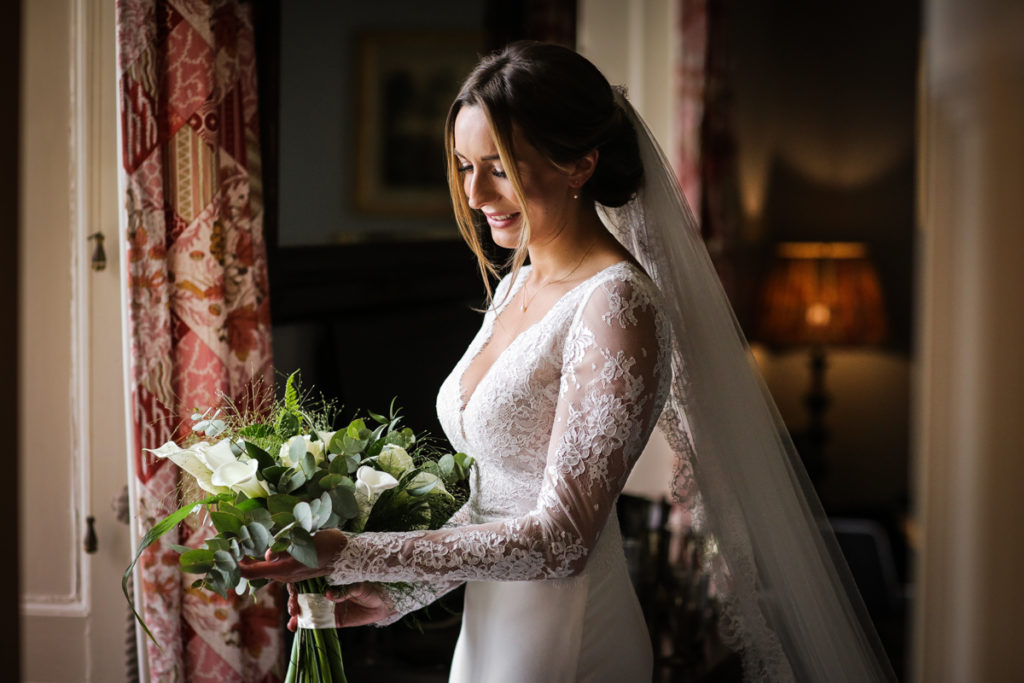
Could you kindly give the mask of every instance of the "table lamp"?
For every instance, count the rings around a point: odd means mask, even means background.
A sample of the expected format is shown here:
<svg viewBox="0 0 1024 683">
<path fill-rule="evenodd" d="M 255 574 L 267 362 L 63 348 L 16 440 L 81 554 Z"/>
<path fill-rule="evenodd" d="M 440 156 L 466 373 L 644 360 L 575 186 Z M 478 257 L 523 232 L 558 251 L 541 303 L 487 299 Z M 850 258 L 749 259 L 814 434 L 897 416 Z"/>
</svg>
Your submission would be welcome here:
<svg viewBox="0 0 1024 683">
<path fill-rule="evenodd" d="M 812 481 L 818 480 L 824 472 L 824 448 L 827 437 L 824 416 L 830 401 L 825 389 L 827 347 L 871 345 L 883 341 L 887 331 L 882 292 L 876 272 L 869 259 L 866 244 L 851 242 L 790 242 L 778 245 L 773 263 L 762 289 L 757 339 L 775 347 L 808 347 L 810 352 L 811 388 L 805 399 L 809 415 L 806 442 L 801 444 L 801 454 Z"/>
</svg>

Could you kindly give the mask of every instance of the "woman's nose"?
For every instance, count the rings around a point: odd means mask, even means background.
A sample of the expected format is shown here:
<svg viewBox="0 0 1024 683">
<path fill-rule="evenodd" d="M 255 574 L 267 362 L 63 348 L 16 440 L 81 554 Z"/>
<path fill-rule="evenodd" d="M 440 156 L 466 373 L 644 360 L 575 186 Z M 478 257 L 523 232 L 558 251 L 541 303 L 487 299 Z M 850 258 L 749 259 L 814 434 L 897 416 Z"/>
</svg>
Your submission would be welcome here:
<svg viewBox="0 0 1024 683">
<path fill-rule="evenodd" d="M 491 197 L 493 192 L 486 174 L 471 173 L 467 175 L 465 183 L 465 190 L 469 206 L 473 209 L 481 209 Z"/>
</svg>

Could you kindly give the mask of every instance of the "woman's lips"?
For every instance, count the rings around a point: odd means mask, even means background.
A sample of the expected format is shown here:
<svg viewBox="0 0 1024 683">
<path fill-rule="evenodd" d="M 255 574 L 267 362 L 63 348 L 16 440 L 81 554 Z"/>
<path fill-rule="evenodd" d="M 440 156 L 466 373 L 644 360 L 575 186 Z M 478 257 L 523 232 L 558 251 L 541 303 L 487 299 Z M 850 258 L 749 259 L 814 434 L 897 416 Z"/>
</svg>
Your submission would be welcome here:
<svg viewBox="0 0 1024 683">
<path fill-rule="evenodd" d="M 502 229 L 510 227 L 516 223 L 520 215 L 519 211 L 510 213 L 496 214 L 485 214 L 486 219 L 491 228 Z"/>
</svg>

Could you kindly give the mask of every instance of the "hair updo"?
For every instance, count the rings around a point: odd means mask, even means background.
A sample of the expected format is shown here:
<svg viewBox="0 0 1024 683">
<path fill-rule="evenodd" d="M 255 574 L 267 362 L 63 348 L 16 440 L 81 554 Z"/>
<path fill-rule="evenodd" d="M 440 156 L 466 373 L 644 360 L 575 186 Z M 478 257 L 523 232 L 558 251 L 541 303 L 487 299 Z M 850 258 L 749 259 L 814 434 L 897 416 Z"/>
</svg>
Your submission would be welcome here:
<svg viewBox="0 0 1024 683">
<path fill-rule="evenodd" d="M 515 168 L 514 136 L 516 132 L 556 166 L 568 166 L 594 150 L 599 151 L 595 171 L 579 191 L 582 197 L 609 207 L 622 206 L 634 196 L 642 181 L 643 169 L 639 154 L 636 132 L 620 106 L 608 81 L 592 63 L 574 51 L 561 46 L 530 41 L 520 41 L 482 59 L 465 81 L 448 114 L 445 130 L 449 185 L 461 233 L 478 258 L 483 277 L 496 271 L 484 255 L 462 185 L 453 151 L 455 118 L 463 107 L 478 106 L 488 119 L 500 155 L 521 204 L 526 206 Z M 516 271 L 526 258 L 525 247 L 529 237 L 528 216 L 511 264 Z"/>
</svg>

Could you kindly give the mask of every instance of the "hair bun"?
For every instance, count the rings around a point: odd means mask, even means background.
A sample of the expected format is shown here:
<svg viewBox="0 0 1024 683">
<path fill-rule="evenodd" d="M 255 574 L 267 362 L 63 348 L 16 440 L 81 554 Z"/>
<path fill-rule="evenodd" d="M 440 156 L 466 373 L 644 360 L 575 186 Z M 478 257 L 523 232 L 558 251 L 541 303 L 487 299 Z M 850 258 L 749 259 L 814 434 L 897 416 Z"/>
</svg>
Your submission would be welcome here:
<svg viewBox="0 0 1024 683">
<path fill-rule="evenodd" d="M 639 152 L 636 131 L 618 103 L 614 104 L 615 113 L 605 141 L 598 145 L 598 160 L 594 173 L 584 187 L 586 195 L 596 202 L 609 207 L 620 207 L 633 198 L 640 186 L 643 176 L 643 168 Z"/>
</svg>

